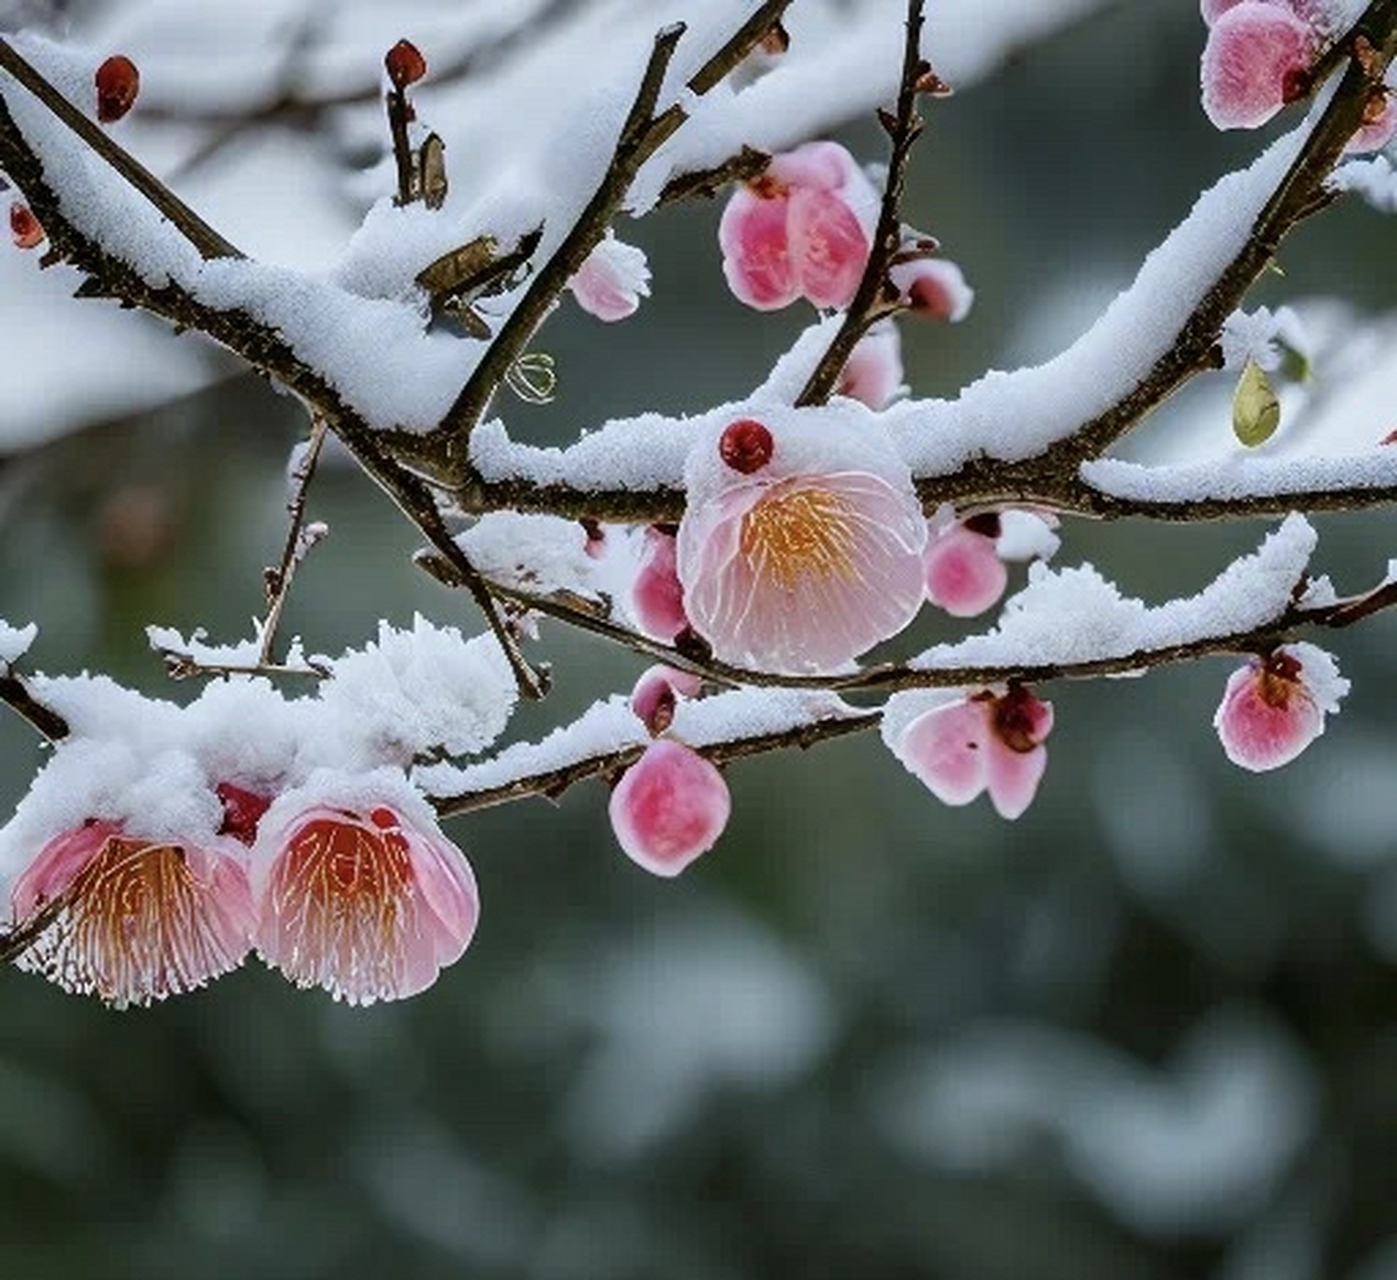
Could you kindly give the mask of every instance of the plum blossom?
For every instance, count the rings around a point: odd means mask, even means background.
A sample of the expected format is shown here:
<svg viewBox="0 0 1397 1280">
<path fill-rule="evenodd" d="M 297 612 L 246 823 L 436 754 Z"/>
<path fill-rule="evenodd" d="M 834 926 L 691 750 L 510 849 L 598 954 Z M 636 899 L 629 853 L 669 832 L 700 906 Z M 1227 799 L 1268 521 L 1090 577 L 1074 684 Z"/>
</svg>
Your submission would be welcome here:
<svg viewBox="0 0 1397 1280">
<path fill-rule="evenodd" d="M 641 630 L 656 639 L 671 641 L 691 625 L 685 610 L 684 592 L 676 568 L 676 538 L 673 528 L 653 526 L 644 530 L 640 564 L 632 584 L 632 608 Z"/>
<path fill-rule="evenodd" d="M 852 301 L 869 255 L 879 197 L 847 149 L 833 142 L 817 141 L 775 156 L 763 174 L 736 189 L 723 214 L 718 232 L 724 273 L 737 299 L 758 310 L 777 310 L 803 296 L 817 307 L 844 308 Z"/>
<path fill-rule="evenodd" d="M 1045 741 L 1053 726 L 1053 708 L 1020 685 L 1011 685 L 1005 693 L 984 692 L 961 696 L 924 692 L 894 695 L 885 710 L 882 734 L 889 749 L 941 802 L 955 806 L 968 804 L 986 790 L 997 812 L 1005 819 L 1016 820 L 1031 805 L 1047 764 Z"/>
<path fill-rule="evenodd" d="M 721 660 L 766 670 L 795 673 L 827 672 L 847 666 L 856 655 L 900 631 L 915 616 L 923 597 L 922 555 L 927 526 L 906 468 L 872 415 L 851 417 L 847 401 L 841 409 L 771 410 L 760 423 L 746 418 L 700 440 L 686 464 L 687 509 L 678 531 L 676 567 L 689 620 Z M 767 440 L 766 461 L 746 469 L 762 452 L 746 441 L 740 470 L 723 459 L 736 454 L 725 445 L 737 433 Z"/>
<path fill-rule="evenodd" d="M 716 843 L 730 818 L 731 803 L 728 788 L 717 767 L 691 748 L 673 740 L 661 739 L 651 743 L 636 762 L 628 768 L 613 791 L 609 803 L 609 815 L 616 838 L 627 856 L 653 874 L 673 878 Z"/>
<path fill-rule="evenodd" d="M 954 617 L 973 617 L 990 608 L 1003 594 L 1008 578 L 1007 570 L 996 549 L 996 541 L 1001 533 L 998 513 L 986 513 L 962 522 L 952 522 L 931 534 L 924 555 L 927 599 Z"/>
<path fill-rule="evenodd" d="M 854 347 L 841 373 L 836 389 L 837 394 L 857 400 L 874 410 L 883 409 L 901 391 L 904 374 L 899 331 L 892 322 L 883 322 L 873 326 Z"/>
<path fill-rule="evenodd" d="M 630 698 L 631 709 L 654 737 L 662 734 L 670 727 L 679 698 L 697 696 L 703 682 L 698 675 L 662 664 L 657 664 L 648 668 L 637 681 Z"/>
<path fill-rule="evenodd" d="M 121 822 L 92 819 L 48 839 L 11 889 L 12 917 L 22 927 L 57 898 L 65 900 L 55 919 L 17 960 L 20 967 L 38 971 L 72 994 L 93 994 L 115 1006 L 144 1005 L 193 990 L 239 966 L 251 948 L 255 917 L 241 845 L 217 837 L 198 843 L 145 838 Z"/>
<path fill-rule="evenodd" d="M 1300 642 L 1278 648 L 1231 673 L 1213 722 L 1229 761 L 1253 772 L 1270 771 L 1291 762 L 1324 731 L 1325 714 L 1337 713 L 1340 701 L 1349 689 L 1349 681 L 1339 675 L 1333 656 L 1311 644 Z"/>
<path fill-rule="evenodd" d="M 1204 5 L 1204 17 L 1211 25 L 1201 61 L 1202 105 L 1211 122 L 1220 129 L 1257 128 L 1285 106 L 1310 92 L 1310 70 L 1320 50 L 1323 34 L 1318 25 L 1284 0 L 1245 0 L 1241 3 Z"/>
<path fill-rule="evenodd" d="M 624 243 L 610 232 L 594 249 L 568 283 L 578 303 L 585 311 L 606 322 L 614 322 L 628 317 L 636 311 L 642 296 L 649 296 L 651 275 L 644 252 L 637 247 Z"/>
<path fill-rule="evenodd" d="M 318 986 L 353 1005 L 412 996 L 434 983 L 440 969 L 461 957 L 473 934 L 480 914 L 474 874 L 461 852 L 441 833 L 425 803 L 403 797 L 401 787 L 387 787 L 384 803 L 358 803 L 353 808 L 330 802 L 307 802 L 304 794 L 282 796 L 263 819 L 251 857 L 251 884 L 261 919 L 254 939 L 258 953 L 299 987 Z M 366 798 L 373 789 L 372 779 L 361 787 Z"/>
<path fill-rule="evenodd" d="M 911 315 L 928 319 L 957 323 L 968 314 L 974 299 L 974 293 L 957 264 L 940 257 L 921 257 L 892 267 L 888 277 L 905 301 Z"/>
</svg>

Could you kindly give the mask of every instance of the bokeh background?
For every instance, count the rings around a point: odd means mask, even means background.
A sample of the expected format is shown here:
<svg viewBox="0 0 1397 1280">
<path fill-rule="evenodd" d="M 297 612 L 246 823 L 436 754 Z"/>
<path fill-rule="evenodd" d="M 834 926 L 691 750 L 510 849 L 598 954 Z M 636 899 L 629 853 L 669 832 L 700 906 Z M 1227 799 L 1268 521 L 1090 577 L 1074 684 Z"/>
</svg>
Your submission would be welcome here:
<svg viewBox="0 0 1397 1280">
<path fill-rule="evenodd" d="M 195 997 L 117 1015 L 12 969 L 0 973 L 0 1268 L 13 1277 L 536 1277 L 540 1280 L 935 1277 L 957 1280 L 1285 1280 L 1397 1278 L 1397 699 L 1397 625 L 1382 616 L 1332 642 L 1355 691 L 1321 743 L 1281 773 L 1254 778 L 1226 765 L 1209 722 L 1230 665 L 1214 660 L 1142 679 L 1052 688 L 1058 721 L 1040 799 L 1019 822 L 939 806 L 871 739 L 732 768 L 734 819 L 719 849 L 674 884 L 646 877 L 613 847 L 600 784 L 454 822 L 483 887 L 483 927 L 464 961 L 406 1004 L 353 1011 L 294 989 L 255 962 Z M 1256 154 L 1258 137 L 1214 134 L 1196 104 L 1202 25 L 1192 0 L 1105 3 L 930 112 L 907 213 L 941 238 L 980 292 L 972 317 L 955 329 L 907 328 L 904 349 L 916 394 L 948 394 L 983 370 L 1050 356 L 1079 331 L 1212 180 Z M 242 637 L 281 539 L 285 459 L 303 427 L 291 403 L 194 348 L 187 394 L 161 360 L 178 345 L 151 330 L 149 392 L 134 415 L 96 398 L 49 432 L 13 407 L 4 436 L 50 435 L 0 465 L 0 617 L 43 625 L 32 660 L 46 671 L 98 670 L 176 698 L 142 635 L 148 621 Z M 634 323 L 605 328 L 565 307 L 546 333 L 562 382 L 555 406 L 510 410 L 517 433 L 555 439 L 613 413 L 702 407 L 754 385 L 802 320 L 745 313 L 721 286 L 711 206 L 653 217 L 632 231 L 656 269 L 655 296 Z M 474 629 L 468 606 L 408 567 L 413 538 L 365 481 L 341 464 L 320 475 L 311 504 L 333 532 L 299 577 L 285 626 L 330 653 L 416 611 Z M 1061 562 L 1089 561 L 1148 601 L 1194 592 L 1266 531 L 1265 527 L 1067 527 Z M 1354 202 L 1300 229 L 1258 302 L 1340 294 L 1375 314 L 1394 303 L 1392 224 Z M 642 662 L 548 627 L 558 693 L 514 726 L 526 738 L 633 679 Z M 1321 520 L 1321 567 L 1353 590 L 1374 580 L 1397 549 L 1392 513 Z M 0 720 L 0 799 L 11 806 L 43 759 L 31 733 Z M 88 34 L 118 21 L 120 5 L 27 4 L 0 10 Z M 56 293 L 35 316 L 0 295 L 0 335 L 80 324 Z M 1186 398 L 1164 420 L 1227 433 L 1226 387 Z M 321 205 L 352 226 L 357 187 L 324 179 Z M 845 139 L 877 156 L 877 130 L 854 122 Z M 264 146 L 295 149 L 299 122 L 287 119 Z M 1374 428 L 1392 426 L 1391 399 L 1373 403 Z M 218 188 L 219 154 L 196 175 Z"/>
</svg>

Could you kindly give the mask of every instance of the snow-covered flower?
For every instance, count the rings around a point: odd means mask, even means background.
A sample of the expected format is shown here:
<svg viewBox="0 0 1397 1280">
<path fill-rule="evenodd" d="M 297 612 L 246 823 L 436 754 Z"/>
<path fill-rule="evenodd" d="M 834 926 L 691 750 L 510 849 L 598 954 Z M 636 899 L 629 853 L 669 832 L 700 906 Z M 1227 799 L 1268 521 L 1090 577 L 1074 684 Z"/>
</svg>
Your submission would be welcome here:
<svg viewBox="0 0 1397 1280">
<path fill-rule="evenodd" d="M 589 313 L 606 322 L 614 322 L 628 317 L 636 311 L 642 296 L 649 296 L 651 275 L 644 252 L 637 247 L 624 243 L 609 231 L 567 283 L 579 305 Z"/>
<path fill-rule="evenodd" d="M 1241 3 L 1204 5 L 1204 15 L 1211 25 L 1201 61 L 1202 105 L 1211 122 L 1220 129 L 1255 128 L 1265 123 L 1286 104 L 1307 95 L 1311 88 L 1310 70 L 1318 54 L 1323 36 L 1317 25 L 1286 0 L 1245 0 Z"/>
<path fill-rule="evenodd" d="M 730 791 L 717 768 L 690 747 L 675 741 L 661 739 L 651 743 L 636 762 L 627 769 L 610 796 L 609 815 L 617 839 L 624 852 L 640 866 L 659 876 L 673 877 L 716 843 L 726 826 L 731 810 Z"/>
<path fill-rule="evenodd" d="M 729 424 L 719 437 L 700 440 L 686 466 L 688 506 L 678 532 L 677 569 L 689 620 L 722 660 L 772 671 L 806 673 L 838 670 L 875 644 L 901 631 L 915 615 L 923 598 L 922 554 L 927 527 L 908 472 L 872 416 L 851 417 L 847 401 L 842 408 L 774 412 L 763 422 L 745 418 Z M 765 437 L 765 456 L 754 446 Z"/>
<path fill-rule="evenodd" d="M 924 318 L 957 323 L 968 314 L 974 299 L 974 293 L 957 264 L 940 257 L 923 257 L 893 266 L 889 273 L 890 280 L 906 303 L 910 314 Z"/>
<path fill-rule="evenodd" d="M 896 695 L 886 707 L 882 731 L 885 743 L 894 754 L 941 802 L 956 806 L 968 804 L 986 790 L 997 812 L 1005 819 L 1017 819 L 1030 806 L 1047 765 L 1045 741 L 1053 726 L 1053 708 L 1020 685 L 1013 685 L 1003 695 L 987 691 L 961 697 L 922 692 Z"/>
<path fill-rule="evenodd" d="M 260 918 L 255 940 L 258 953 L 300 987 L 318 986 L 352 1005 L 412 996 L 434 983 L 440 969 L 460 958 L 473 935 L 479 915 L 478 893 L 472 871 L 461 852 L 443 835 L 423 803 L 405 803 L 399 789 L 389 787 L 387 801 L 350 808 L 323 802 L 301 807 L 299 797 L 283 796 L 263 818 L 251 860 L 251 880 Z"/>
<path fill-rule="evenodd" d="M 857 400 L 875 410 L 885 407 L 901 389 L 904 375 L 899 331 L 894 323 L 883 322 L 873 326 L 854 347 L 841 373 L 836 389 L 837 394 Z"/>
<path fill-rule="evenodd" d="M 725 209 L 718 229 L 724 273 L 736 297 L 758 310 L 778 310 L 802 296 L 818 307 L 844 308 L 852 301 L 869 255 L 878 199 L 872 185 L 845 147 L 819 140 L 775 156 L 762 175 L 738 187 Z"/>
<path fill-rule="evenodd" d="M 639 568 L 632 583 L 631 599 L 632 609 L 641 630 L 651 637 L 665 641 L 671 641 L 690 626 L 685 607 L 684 593 L 676 569 L 676 537 L 672 529 L 652 526 L 644 530 Z"/>
<path fill-rule="evenodd" d="M 1349 681 L 1339 675 L 1333 656 L 1311 644 L 1302 642 L 1283 646 L 1231 673 L 1213 722 L 1229 761 L 1256 773 L 1278 768 L 1296 758 L 1324 729 L 1325 714 L 1337 713 L 1340 701 L 1349 689 Z"/>
<path fill-rule="evenodd" d="M 39 972 L 69 992 L 95 995 L 114 1006 L 143 1005 L 192 990 L 239 966 L 251 948 L 255 916 L 240 845 L 214 839 L 202 844 L 145 838 L 121 822 L 91 819 L 50 839 L 15 881 L 11 891 L 12 917 L 21 927 L 58 898 L 65 904 L 16 963 Z"/>
</svg>

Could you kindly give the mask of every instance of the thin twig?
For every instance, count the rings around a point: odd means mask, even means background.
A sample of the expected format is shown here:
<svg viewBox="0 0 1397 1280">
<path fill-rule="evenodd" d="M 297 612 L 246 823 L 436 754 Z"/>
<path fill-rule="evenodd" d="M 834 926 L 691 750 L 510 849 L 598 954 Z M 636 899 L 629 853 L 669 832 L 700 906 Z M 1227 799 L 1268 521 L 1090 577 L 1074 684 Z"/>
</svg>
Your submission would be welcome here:
<svg viewBox="0 0 1397 1280">
<path fill-rule="evenodd" d="M 56 742 L 68 737 L 71 728 L 64 717 L 53 709 L 38 701 L 21 678 L 15 674 L 11 665 L 7 663 L 0 672 L 0 700 L 18 714 L 48 741 Z"/>
<path fill-rule="evenodd" d="M 271 664 L 276 634 L 297 568 L 313 542 L 304 537 L 304 519 L 308 492 L 327 431 L 327 421 L 322 415 L 312 412 L 311 429 L 304 449 L 291 475 L 292 492 L 287 505 L 289 519 L 287 533 L 279 563 L 275 569 L 268 569 L 265 576 L 266 614 L 262 630 L 259 665 Z"/>
</svg>

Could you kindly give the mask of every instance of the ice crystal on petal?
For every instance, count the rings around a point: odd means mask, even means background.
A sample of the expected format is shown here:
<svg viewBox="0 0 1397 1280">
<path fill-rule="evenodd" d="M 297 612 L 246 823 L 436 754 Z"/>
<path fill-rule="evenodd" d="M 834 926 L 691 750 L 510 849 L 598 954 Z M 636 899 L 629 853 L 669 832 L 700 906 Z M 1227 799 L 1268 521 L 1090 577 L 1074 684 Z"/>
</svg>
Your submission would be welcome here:
<svg viewBox="0 0 1397 1280">
<path fill-rule="evenodd" d="M 652 743 L 622 777 L 610 797 L 609 814 L 615 835 L 624 852 L 639 865 L 657 875 L 673 877 L 716 843 L 728 821 L 731 805 L 728 789 L 718 769 L 696 751 L 680 743 L 663 739 Z"/>
</svg>

